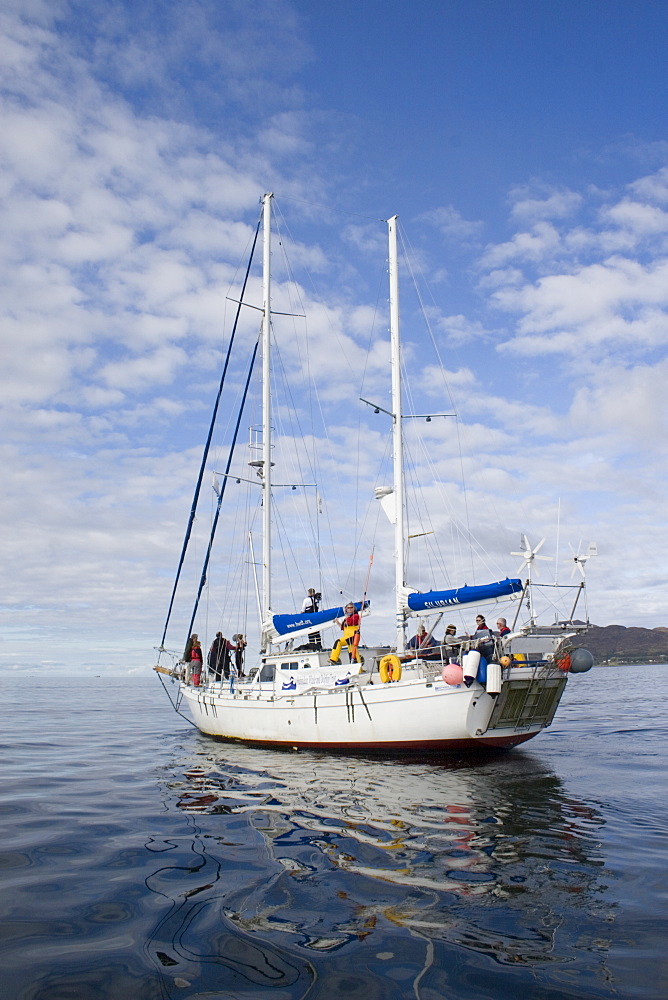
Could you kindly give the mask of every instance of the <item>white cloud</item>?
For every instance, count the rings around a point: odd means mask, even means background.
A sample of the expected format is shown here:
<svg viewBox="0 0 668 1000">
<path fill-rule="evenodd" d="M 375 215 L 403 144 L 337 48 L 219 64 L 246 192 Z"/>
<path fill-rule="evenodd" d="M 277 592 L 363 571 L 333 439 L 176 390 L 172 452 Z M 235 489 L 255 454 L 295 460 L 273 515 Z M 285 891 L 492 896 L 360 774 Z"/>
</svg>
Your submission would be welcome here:
<svg viewBox="0 0 668 1000">
<path fill-rule="evenodd" d="M 488 269 L 496 269 L 505 267 L 514 262 L 519 264 L 524 261 L 538 263 L 555 256 L 561 248 L 561 239 L 558 230 L 551 224 L 544 222 L 538 222 L 530 232 L 518 233 L 508 242 L 494 246 L 488 246 L 481 259 L 481 267 Z"/>
<path fill-rule="evenodd" d="M 643 455 L 642 462 L 648 461 L 653 464 L 663 462 L 668 443 L 668 407 L 666 403 L 666 385 L 668 381 L 668 358 L 657 364 L 621 365 L 605 365 L 595 371 L 588 385 L 581 387 L 574 397 L 569 416 L 573 428 L 586 427 L 590 435 L 612 431 L 621 449 Z M 668 342 L 668 323 L 666 323 L 666 342 Z"/>
<path fill-rule="evenodd" d="M 526 352 L 562 352 L 568 354 L 580 353 L 608 341 L 613 344 L 627 343 L 630 350 L 665 344 L 668 315 L 663 311 L 668 305 L 668 260 L 662 260 L 645 267 L 640 262 L 618 257 L 580 268 L 574 274 L 560 274 L 542 278 L 534 284 L 497 290 L 492 298 L 500 308 L 522 314 L 518 324 L 518 335 L 507 345 Z"/>
<path fill-rule="evenodd" d="M 131 389 L 174 382 L 176 372 L 185 364 L 186 355 L 183 350 L 172 347 L 163 347 L 145 356 L 107 364 L 100 369 L 99 376 L 109 387 L 117 389 Z"/>
<path fill-rule="evenodd" d="M 644 352 L 665 348 L 668 311 L 668 258 L 664 244 L 668 216 L 659 205 L 641 202 L 625 193 L 616 198 L 609 196 L 603 206 L 594 205 L 588 226 L 579 222 L 574 227 L 539 224 L 529 233 L 523 232 L 496 246 L 489 246 L 480 260 L 485 272 L 480 283 L 494 305 L 515 318 L 514 330 L 503 342 L 502 349 L 535 356 L 544 353 L 578 364 L 594 359 L 600 350 L 627 351 L 631 357 L 641 357 Z M 629 188 L 636 196 L 642 191 L 646 197 L 662 190 L 663 174 L 661 170 L 654 179 L 646 178 Z"/>
<path fill-rule="evenodd" d="M 617 204 L 610 206 L 602 213 L 604 220 L 611 222 L 623 229 L 633 232 L 639 239 L 668 232 L 668 213 L 659 207 L 625 198 Z"/>
<path fill-rule="evenodd" d="M 445 335 L 448 344 L 456 345 L 488 338 L 485 330 L 479 321 L 472 320 L 461 314 L 456 315 L 437 317 L 436 323 L 437 329 Z"/>
<path fill-rule="evenodd" d="M 562 219 L 572 215 L 579 209 L 583 201 L 582 196 L 577 192 L 565 190 L 546 192 L 542 192 L 542 197 L 538 196 L 530 197 L 533 192 L 525 188 L 519 188 L 511 193 L 512 202 L 511 211 L 512 217 L 523 222 L 534 222 L 547 219 Z"/>
<path fill-rule="evenodd" d="M 668 203 L 668 167 L 663 167 L 654 173 L 645 177 L 641 178 L 629 185 L 630 190 L 639 198 L 650 201 L 656 201 L 660 203 Z"/>
<path fill-rule="evenodd" d="M 461 241 L 477 240 L 480 236 L 483 228 L 483 222 L 466 220 L 454 206 L 449 205 L 436 208 L 420 217 L 418 221 L 422 221 L 436 226 L 445 238 Z"/>
</svg>

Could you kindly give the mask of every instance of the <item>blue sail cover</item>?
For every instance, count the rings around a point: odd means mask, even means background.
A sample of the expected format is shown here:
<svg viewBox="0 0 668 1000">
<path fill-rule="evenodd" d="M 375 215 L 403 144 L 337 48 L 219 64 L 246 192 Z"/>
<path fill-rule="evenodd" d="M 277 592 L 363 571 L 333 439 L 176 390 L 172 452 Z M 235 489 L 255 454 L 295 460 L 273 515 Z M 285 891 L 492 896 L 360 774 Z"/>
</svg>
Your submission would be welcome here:
<svg viewBox="0 0 668 1000">
<path fill-rule="evenodd" d="M 272 618 L 272 624 L 278 636 L 285 636 L 304 631 L 317 631 L 318 627 L 330 623 L 335 619 L 345 617 L 343 606 L 337 607 L 313 613 L 307 613 L 275 615 Z M 357 612 L 369 607 L 370 601 L 363 602 L 353 602 Z"/>
<path fill-rule="evenodd" d="M 481 586 L 465 586 L 460 588 L 442 591 L 433 591 L 422 593 L 415 592 L 408 595 L 407 602 L 409 609 L 414 612 L 433 610 L 443 607 L 477 604 L 506 598 L 523 590 L 523 583 L 518 579 L 507 579 L 501 581 Z"/>
</svg>

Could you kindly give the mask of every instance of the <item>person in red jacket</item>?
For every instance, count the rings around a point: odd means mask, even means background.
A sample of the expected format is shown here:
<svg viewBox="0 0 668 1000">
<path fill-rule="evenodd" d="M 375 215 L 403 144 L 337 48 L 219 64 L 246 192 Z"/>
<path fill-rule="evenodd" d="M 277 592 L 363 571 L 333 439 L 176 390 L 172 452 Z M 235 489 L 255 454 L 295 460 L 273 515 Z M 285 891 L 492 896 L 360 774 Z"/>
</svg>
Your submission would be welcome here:
<svg viewBox="0 0 668 1000">
<path fill-rule="evenodd" d="M 358 650 L 360 635 L 360 618 L 353 603 L 348 603 L 344 609 L 346 616 L 342 621 L 334 619 L 343 631 L 343 636 L 338 639 L 331 652 L 330 663 L 339 664 L 341 650 L 346 644 L 349 652 L 350 662 L 361 663 Z"/>
<path fill-rule="evenodd" d="M 511 631 L 507 624 L 507 620 L 501 617 L 497 620 L 497 624 L 498 634 L 502 638 L 510 634 Z"/>
<path fill-rule="evenodd" d="M 203 659 L 201 644 L 198 639 L 194 639 L 190 655 L 190 668 L 192 681 L 194 686 L 199 686 L 202 669 Z"/>
</svg>

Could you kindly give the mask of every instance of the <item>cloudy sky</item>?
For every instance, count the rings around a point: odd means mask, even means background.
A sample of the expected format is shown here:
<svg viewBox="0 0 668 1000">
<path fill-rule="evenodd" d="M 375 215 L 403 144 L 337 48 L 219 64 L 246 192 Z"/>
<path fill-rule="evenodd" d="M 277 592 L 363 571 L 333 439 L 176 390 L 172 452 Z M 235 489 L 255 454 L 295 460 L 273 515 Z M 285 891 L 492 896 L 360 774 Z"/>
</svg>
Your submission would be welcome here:
<svg viewBox="0 0 668 1000">
<path fill-rule="evenodd" d="M 668 533 L 664 512 L 668 363 L 668 134 L 665 53 L 668 43 L 668 8 L 662 3 L 615 0 L 471 0 L 355 2 L 348 0 L 142 0 L 5 0 L 0 17 L 0 154 L 2 325 L 2 608 L 0 664 L 61 669 L 138 669 L 151 662 L 162 628 L 229 327 L 230 307 L 265 191 L 274 191 L 296 277 L 278 273 L 278 295 L 291 293 L 311 312 L 309 370 L 325 379 L 322 402 L 334 434 L 329 475 L 345 488 L 347 437 L 366 421 L 368 453 L 381 455 L 380 427 L 357 401 L 364 392 L 382 394 L 385 365 L 384 219 L 398 213 L 414 267 L 428 291 L 429 335 L 418 332 L 417 308 L 405 299 L 406 359 L 417 407 L 457 408 L 457 440 L 435 421 L 428 457 L 445 480 L 456 464 L 466 474 L 467 515 L 483 521 L 475 536 L 491 543 L 494 578 L 517 575 L 520 534 L 544 543 L 540 578 L 570 577 L 570 547 L 596 540 L 600 554 L 587 565 L 591 616 L 595 624 L 668 625 Z M 432 339 L 447 371 L 447 392 L 426 357 Z M 342 570 L 330 587 L 357 587 L 369 558 L 359 555 L 354 585 Z"/>
</svg>

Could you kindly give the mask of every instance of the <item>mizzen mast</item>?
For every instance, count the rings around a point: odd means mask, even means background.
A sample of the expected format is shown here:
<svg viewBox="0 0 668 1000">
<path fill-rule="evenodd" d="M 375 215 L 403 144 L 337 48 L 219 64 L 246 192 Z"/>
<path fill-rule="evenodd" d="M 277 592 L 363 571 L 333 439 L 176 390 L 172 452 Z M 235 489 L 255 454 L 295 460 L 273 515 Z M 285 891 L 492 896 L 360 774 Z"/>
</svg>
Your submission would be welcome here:
<svg viewBox="0 0 668 1000">
<path fill-rule="evenodd" d="M 406 619 L 402 602 L 402 595 L 405 584 L 405 525 L 404 502 L 403 456 L 401 378 L 400 333 L 399 326 L 399 290 L 397 236 L 398 216 L 394 215 L 388 222 L 389 258 L 391 369 L 392 375 L 391 385 L 393 429 L 392 433 L 393 453 L 393 496 L 395 508 L 394 515 L 396 630 L 396 647 L 398 652 L 404 652 L 406 639 L 405 631 Z"/>
<path fill-rule="evenodd" d="M 271 455 L 271 360 L 270 356 L 271 338 L 271 209 L 272 193 L 266 193 L 263 197 L 263 309 L 262 332 L 262 493 L 263 515 L 262 572 L 261 605 L 261 619 L 263 623 L 270 621 L 271 615 Z M 271 641 L 263 630 L 262 648 L 264 652 Z"/>
</svg>

